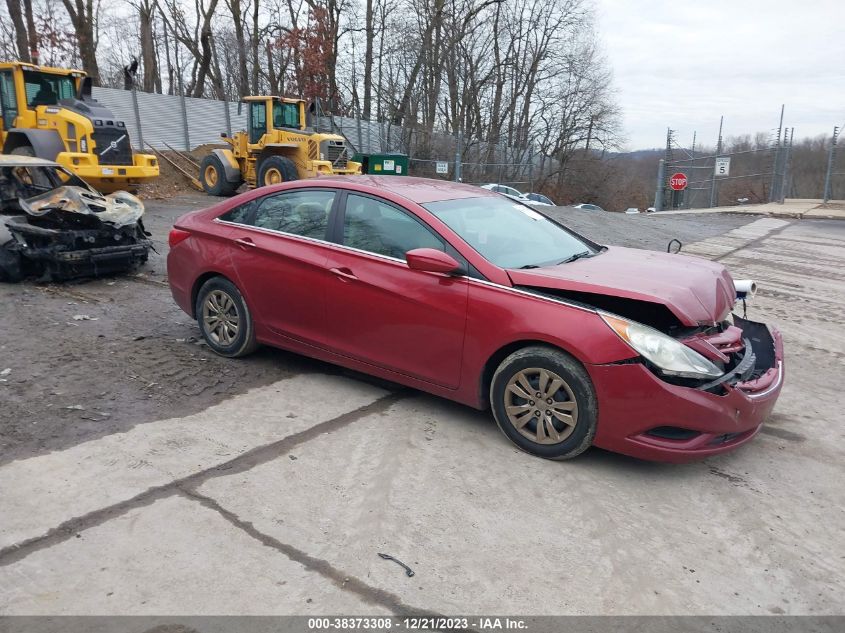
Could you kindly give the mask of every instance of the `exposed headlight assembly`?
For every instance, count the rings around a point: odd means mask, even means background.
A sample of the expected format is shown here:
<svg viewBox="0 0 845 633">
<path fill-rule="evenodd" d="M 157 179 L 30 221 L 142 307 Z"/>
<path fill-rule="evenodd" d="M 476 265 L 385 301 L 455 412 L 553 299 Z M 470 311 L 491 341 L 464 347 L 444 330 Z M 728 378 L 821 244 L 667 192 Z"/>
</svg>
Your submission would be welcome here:
<svg viewBox="0 0 845 633">
<path fill-rule="evenodd" d="M 643 324 L 600 312 L 600 316 L 615 333 L 632 348 L 667 375 L 688 378 L 716 378 L 725 373 L 713 363 L 685 345 L 670 337 L 654 329 Z"/>
</svg>

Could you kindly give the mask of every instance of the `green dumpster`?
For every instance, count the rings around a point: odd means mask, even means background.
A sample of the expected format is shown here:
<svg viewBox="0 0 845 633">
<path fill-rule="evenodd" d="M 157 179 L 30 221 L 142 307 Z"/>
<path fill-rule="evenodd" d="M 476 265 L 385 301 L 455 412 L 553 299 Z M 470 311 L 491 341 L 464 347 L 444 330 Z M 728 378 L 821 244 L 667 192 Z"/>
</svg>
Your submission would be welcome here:
<svg viewBox="0 0 845 633">
<path fill-rule="evenodd" d="M 356 154 L 352 160 L 362 164 L 362 174 L 385 175 L 408 175 L 408 156 L 404 154 L 394 153 L 387 153 L 385 154 Z"/>
</svg>

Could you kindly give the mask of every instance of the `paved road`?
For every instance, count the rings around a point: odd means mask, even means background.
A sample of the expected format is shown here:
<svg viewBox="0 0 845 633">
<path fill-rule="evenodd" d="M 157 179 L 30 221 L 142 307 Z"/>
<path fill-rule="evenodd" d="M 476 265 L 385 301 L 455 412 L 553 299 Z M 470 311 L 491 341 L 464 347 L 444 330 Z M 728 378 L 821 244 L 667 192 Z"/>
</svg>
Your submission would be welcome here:
<svg viewBox="0 0 845 633">
<path fill-rule="evenodd" d="M 573 462 L 555 463 L 532 458 L 509 446 L 486 414 L 281 352 L 268 351 L 242 361 L 219 360 L 193 341 L 197 328 L 170 303 L 159 256 L 138 280 L 113 279 L 68 286 L 1 286 L 6 318 L 0 337 L 0 367 L 13 370 L 2 378 L 0 497 L 0 614 L 398 613 L 402 612 L 565 614 L 820 614 L 841 612 L 845 573 L 843 551 L 843 416 L 839 400 L 845 373 L 845 271 L 845 223 L 745 218 L 581 216 L 562 208 L 571 225 L 601 241 L 662 248 L 671 235 L 690 243 L 685 250 L 721 260 L 740 277 L 756 277 L 764 288 L 751 308 L 752 317 L 774 322 L 784 330 L 789 363 L 787 385 L 773 417 L 754 443 L 732 454 L 685 466 L 651 464 L 592 449 Z M 163 254 L 172 217 L 207 200 L 197 197 L 150 205 L 149 223 Z M 413 579 L 376 552 L 388 552 L 415 568 Z M 76 313 L 98 319 L 74 322 Z"/>
</svg>

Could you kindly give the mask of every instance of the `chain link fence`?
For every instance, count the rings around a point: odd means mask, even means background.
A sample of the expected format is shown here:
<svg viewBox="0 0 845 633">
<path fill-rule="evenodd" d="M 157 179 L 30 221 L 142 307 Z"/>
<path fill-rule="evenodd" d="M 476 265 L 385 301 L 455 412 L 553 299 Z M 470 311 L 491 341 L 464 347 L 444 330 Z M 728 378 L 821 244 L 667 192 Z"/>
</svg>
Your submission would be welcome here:
<svg viewBox="0 0 845 633">
<path fill-rule="evenodd" d="M 735 140 L 729 152 L 725 148 L 720 124 L 720 133 L 715 151 L 696 153 L 695 140 L 689 149 L 678 145 L 674 130 L 668 129 L 665 156 L 659 163 L 655 195 L 656 210 L 702 208 L 773 202 L 782 202 L 787 198 L 821 198 L 825 202 L 845 193 L 845 173 L 838 145 L 839 128 L 835 127 L 831 137 L 824 141 L 824 147 L 815 147 L 811 138 L 795 145 L 794 128 L 779 127 L 767 138 L 758 136 L 752 143 L 749 136 Z M 679 190 L 680 183 L 685 180 L 687 184 Z"/>
</svg>

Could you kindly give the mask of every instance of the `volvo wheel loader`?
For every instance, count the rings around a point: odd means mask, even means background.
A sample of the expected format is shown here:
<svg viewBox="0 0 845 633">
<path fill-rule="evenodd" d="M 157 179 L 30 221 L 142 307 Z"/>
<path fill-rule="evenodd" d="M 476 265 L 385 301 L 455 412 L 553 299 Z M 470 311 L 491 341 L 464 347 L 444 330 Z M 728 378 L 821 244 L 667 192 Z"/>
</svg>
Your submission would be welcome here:
<svg viewBox="0 0 845 633">
<path fill-rule="evenodd" d="M 107 193 L 129 188 L 156 178 L 159 174 L 158 160 L 154 156 L 133 152 L 125 123 L 92 97 L 90 80 L 83 71 L 40 66 L 16 61 L 0 63 L 0 146 L 2 153 L 36 157 L 56 162 L 100 191 Z"/>
<path fill-rule="evenodd" d="M 229 136 L 220 134 L 232 149 L 216 149 L 201 161 L 199 178 L 205 191 L 210 195 L 221 196 L 231 195 L 245 182 L 250 188 L 330 174 L 361 174 L 361 163 L 351 161 L 352 149 L 342 135 L 317 133 L 306 127 L 305 100 L 272 96 L 251 96 L 244 99 L 248 107 L 247 120 L 248 129 Z"/>
</svg>

